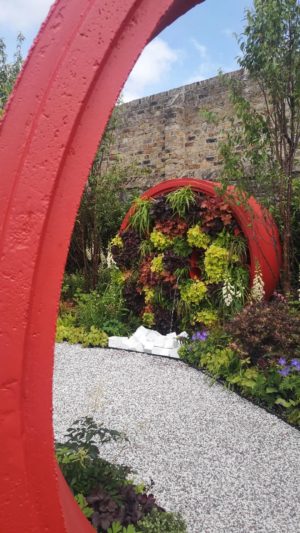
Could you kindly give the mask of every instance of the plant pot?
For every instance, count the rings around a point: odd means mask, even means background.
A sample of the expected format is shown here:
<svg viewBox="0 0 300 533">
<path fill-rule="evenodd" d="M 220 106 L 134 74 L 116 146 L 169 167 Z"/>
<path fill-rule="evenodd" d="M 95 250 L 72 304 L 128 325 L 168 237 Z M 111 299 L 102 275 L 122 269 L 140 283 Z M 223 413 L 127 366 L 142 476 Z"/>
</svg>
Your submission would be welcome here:
<svg viewBox="0 0 300 533">
<path fill-rule="evenodd" d="M 269 211 L 263 207 L 252 197 L 242 202 L 239 201 L 235 195 L 235 188 L 232 186 L 228 188 L 230 199 L 225 201 L 230 205 L 232 212 L 248 243 L 250 278 L 250 284 L 252 285 L 256 269 L 259 264 L 264 282 L 265 297 L 269 298 L 277 287 L 279 281 L 281 264 L 282 258 L 280 240 L 278 229 Z M 165 195 L 179 188 L 189 186 L 195 191 L 203 193 L 208 196 L 213 197 L 218 197 L 217 188 L 220 184 L 204 180 L 200 180 L 191 178 L 179 178 L 165 181 L 151 188 L 141 195 L 142 198 L 153 198 Z M 130 219 L 135 209 L 133 205 L 127 213 L 123 220 L 120 230 L 124 231 L 127 227 Z M 195 265 L 192 265 L 192 275 L 196 276 Z"/>
</svg>

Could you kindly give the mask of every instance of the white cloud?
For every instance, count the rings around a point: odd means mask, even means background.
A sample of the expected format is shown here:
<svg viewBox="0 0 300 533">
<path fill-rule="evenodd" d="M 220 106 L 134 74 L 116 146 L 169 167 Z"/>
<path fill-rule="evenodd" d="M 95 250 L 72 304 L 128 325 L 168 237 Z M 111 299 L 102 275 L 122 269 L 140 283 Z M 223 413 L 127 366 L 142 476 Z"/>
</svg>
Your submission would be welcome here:
<svg viewBox="0 0 300 533">
<path fill-rule="evenodd" d="M 123 95 L 123 100 L 126 102 L 144 96 L 144 92 L 147 87 L 153 87 L 153 93 L 155 89 L 154 85 L 158 84 L 166 79 L 168 73 L 169 73 L 173 66 L 181 57 L 180 51 L 172 49 L 162 38 L 158 38 L 149 43 L 142 53 L 131 73 L 124 88 Z"/>
<path fill-rule="evenodd" d="M 192 38 L 191 41 L 194 46 L 199 53 L 201 58 L 202 59 L 204 60 L 208 58 L 208 54 L 207 47 L 198 42 L 195 38 Z"/>
<path fill-rule="evenodd" d="M 194 71 L 188 78 L 185 82 L 187 84 L 205 80 L 217 75 L 220 70 L 224 72 L 229 72 L 237 69 L 238 67 L 236 63 L 224 64 L 218 64 L 214 61 L 212 59 L 206 46 L 199 43 L 196 39 L 192 38 L 191 41 L 193 45 L 200 54 L 200 60 L 199 64 Z"/>
<path fill-rule="evenodd" d="M 25 32 L 37 25 L 41 24 L 45 18 L 48 12 L 50 7 L 54 2 L 54 0 L 0 0 L 0 24 L 7 27 L 16 32 L 20 31 Z"/>
</svg>

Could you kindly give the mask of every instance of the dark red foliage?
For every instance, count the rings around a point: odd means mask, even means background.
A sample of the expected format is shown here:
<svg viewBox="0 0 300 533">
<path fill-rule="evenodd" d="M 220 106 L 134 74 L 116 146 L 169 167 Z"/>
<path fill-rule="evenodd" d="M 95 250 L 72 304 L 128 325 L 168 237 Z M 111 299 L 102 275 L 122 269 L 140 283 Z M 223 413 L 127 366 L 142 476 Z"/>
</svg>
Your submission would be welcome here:
<svg viewBox="0 0 300 533">
<path fill-rule="evenodd" d="M 140 291 L 137 290 L 137 286 L 135 282 L 130 278 L 125 282 L 123 290 L 123 294 L 126 304 L 127 309 L 133 312 L 137 317 L 141 314 L 144 303 L 144 298 Z"/>
<path fill-rule="evenodd" d="M 171 237 L 182 236 L 186 234 L 188 228 L 188 224 L 183 220 L 177 217 L 172 219 L 171 219 L 161 222 L 157 222 L 155 225 L 155 229 L 166 235 Z"/>
<path fill-rule="evenodd" d="M 129 269 L 136 264 L 139 258 L 139 249 L 141 241 L 140 237 L 136 231 L 131 229 L 127 229 L 127 230 L 119 234 L 123 242 L 123 247 L 112 246 L 111 250 L 114 260 L 119 268 L 124 269 Z"/>
<path fill-rule="evenodd" d="M 249 305 L 242 310 L 237 316 L 225 325 L 225 329 L 231 336 L 234 342 L 244 355 L 244 357 L 250 357 L 251 363 L 255 365 L 257 364 L 262 368 L 268 365 L 282 356 L 288 360 L 300 356 L 300 317 L 290 313 L 287 303 L 275 301 L 263 302 Z"/>
<path fill-rule="evenodd" d="M 100 532 L 107 531 L 114 521 L 119 521 L 121 525 L 126 527 L 130 524 L 135 524 L 154 509 L 162 512 L 166 511 L 157 505 L 153 495 L 145 493 L 137 494 L 132 485 L 128 485 L 121 487 L 118 493 L 114 498 L 106 493 L 102 488 L 97 489 L 94 493 L 86 498 L 88 504 L 93 508 L 94 512 L 91 519 L 94 527 Z"/>
<path fill-rule="evenodd" d="M 154 309 L 155 322 L 156 328 L 159 332 L 165 335 L 173 331 L 179 330 L 178 323 L 178 318 L 175 310 L 166 309 L 157 305 L 156 305 Z"/>
<path fill-rule="evenodd" d="M 147 256 L 141 264 L 139 269 L 139 273 L 140 273 L 138 282 L 141 287 L 146 286 L 150 287 L 154 287 L 159 283 L 160 279 L 159 274 L 151 271 L 151 264 L 152 260 L 155 256 L 151 254 L 151 255 Z"/>
<path fill-rule="evenodd" d="M 172 250 L 167 250 L 164 252 L 164 256 L 163 263 L 164 269 L 170 272 L 174 272 L 177 269 L 181 269 L 186 267 L 187 266 L 187 262 L 186 258 L 184 258 L 175 254 Z"/>
<path fill-rule="evenodd" d="M 172 209 L 168 203 L 165 196 L 161 196 L 154 198 L 150 210 L 150 214 L 151 218 L 158 222 L 161 221 L 161 222 L 169 220 L 174 216 L 174 213 Z"/>
<path fill-rule="evenodd" d="M 198 202 L 200 215 L 200 223 L 204 231 L 206 231 L 210 234 L 214 236 L 221 232 L 224 227 L 233 231 L 236 233 L 238 226 L 235 220 L 230 206 L 219 198 L 211 197 L 201 197 Z"/>
</svg>

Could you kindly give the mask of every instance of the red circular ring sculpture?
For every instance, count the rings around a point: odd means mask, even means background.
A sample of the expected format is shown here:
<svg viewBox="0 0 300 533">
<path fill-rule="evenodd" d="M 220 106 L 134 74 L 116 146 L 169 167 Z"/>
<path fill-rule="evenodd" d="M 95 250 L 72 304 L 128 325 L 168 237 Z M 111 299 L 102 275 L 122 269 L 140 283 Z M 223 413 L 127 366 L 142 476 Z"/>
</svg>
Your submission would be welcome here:
<svg viewBox="0 0 300 533">
<path fill-rule="evenodd" d="M 261 269 L 263 279 L 266 299 L 271 296 L 278 283 L 280 275 L 281 259 L 281 248 L 279 234 L 277 227 L 270 213 L 264 208 L 252 197 L 243 202 L 239 201 L 238 196 L 236 203 L 234 200 L 235 192 L 234 187 L 229 187 L 229 197 L 228 202 L 230 205 L 235 218 L 247 240 L 250 259 L 250 283 L 252 283 L 255 275 L 255 271 L 258 262 Z M 144 198 L 154 198 L 161 195 L 165 195 L 181 187 L 189 186 L 195 191 L 201 192 L 209 196 L 216 197 L 218 194 L 217 189 L 221 184 L 204 180 L 200 180 L 192 178 L 181 178 L 179 179 L 173 179 L 162 182 L 146 191 L 141 197 Z M 134 204 L 126 214 L 121 225 L 121 231 L 125 230 L 135 209 Z"/>
<path fill-rule="evenodd" d="M 60 289 L 69 242 L 82 191 L 94 156 L 115 102 L 128 75 L 144 46 L 165 27 L 202 0 L 58 0 L 52 8 L 25 63 L 1 125 L 0 136 L 0 352 L 1 356 L 0 389 L 1 450 L 0 458 L 1 530 L 6 533 L 90 533 L 94 531 L 77 506 L 55 462 L 52 420 L 52 388 L 55 328 Z"/>
</svg>

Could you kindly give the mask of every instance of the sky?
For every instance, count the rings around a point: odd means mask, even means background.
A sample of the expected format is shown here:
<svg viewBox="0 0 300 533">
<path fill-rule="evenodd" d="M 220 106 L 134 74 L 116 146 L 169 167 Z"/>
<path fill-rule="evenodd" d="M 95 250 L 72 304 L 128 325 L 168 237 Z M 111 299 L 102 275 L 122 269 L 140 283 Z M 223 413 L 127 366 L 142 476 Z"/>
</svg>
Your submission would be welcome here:
<svg viewBox="0 0 300 533">
<path fill-rule="evenodd" d="M 243 30 L 245 9 L 253 6 L 253 0 L 207 0 L 202 4 L 197 6 L 166 29 L 145 48 L 131 73 L 123 90 L 123 101 L 128 101 L 164 91 L 198 81 L 204 80 L 217 75 L 220 69 L 225 72 L 236 70 L 238 66 L 236 58 L 240 54 L 235 34 L 239 35 Z M 23 56 L 25 57 L 51 5 L 54 0 L 0 0 L 0 36 L 6 44 L 8 57 L 13 58 L 17 36 L 20 31 L 25 37 L 23 48 Z"/>
</svg>

